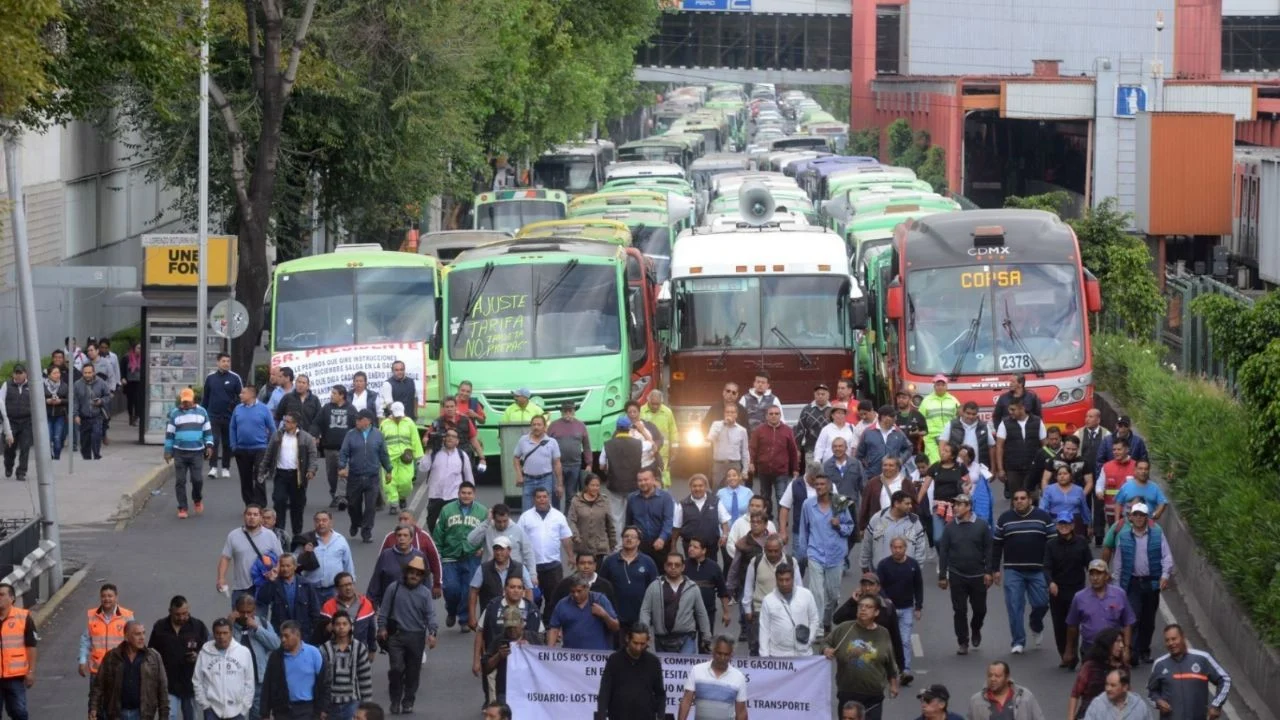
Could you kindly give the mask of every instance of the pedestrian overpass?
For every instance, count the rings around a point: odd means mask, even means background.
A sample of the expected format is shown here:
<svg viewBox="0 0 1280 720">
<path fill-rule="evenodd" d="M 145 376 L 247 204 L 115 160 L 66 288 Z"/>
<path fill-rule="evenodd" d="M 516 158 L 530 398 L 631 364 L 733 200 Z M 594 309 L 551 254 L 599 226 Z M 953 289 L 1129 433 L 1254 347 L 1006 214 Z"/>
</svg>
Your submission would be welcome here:
<svg viewBox="0 0 1280 720">
<path fill-rule="evenodd" d="M 649 43 L 637 49 L 635 78 L 641 81 L 701 84 L 716 82 L 766 82 L 790 85 L 828 85 L 851 86 L 852 34 L 851 3 L 826 0 L 808 0 L 784 3 L 777 0 L 683 0 L 682 11 L 662 13 L 658 31 Z M 768 12 L 762 10 L 786 8 L 791 12 Z"/>
</svg>

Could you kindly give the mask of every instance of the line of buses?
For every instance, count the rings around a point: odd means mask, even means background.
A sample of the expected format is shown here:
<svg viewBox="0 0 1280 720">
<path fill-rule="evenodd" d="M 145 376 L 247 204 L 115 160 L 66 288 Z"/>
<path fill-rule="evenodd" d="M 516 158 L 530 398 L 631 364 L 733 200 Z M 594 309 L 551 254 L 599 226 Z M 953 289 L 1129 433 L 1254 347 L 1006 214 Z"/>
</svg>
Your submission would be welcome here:
<svg viewBox="0 0 1280 720">
<path fill-rule="evenodd" d="M 427 406 L 417 419 L 424 425 L 438 414 L 438 400 L 467 380 L 487 413 L 480 430 L 485 449 L 498 449 L 498 420 L 522 385 L 533 389 L 533 402 L 551 414 L 570 401 L 600 447 L 627 403 L 661 387 L 676 414 L 682 457 L 693 460 L 704 447 L 700 421 L 726 382 L 748 383 L 765 370 L 792 423 L 818 383 L 854 379 L 862 395 L 883 403 L 904 389 L 919 401 L 939 374 L 947 378 L 952 393 L 989 411 L 1014 372 L 1026 373 L 1028 388 L 1043 400 L 1046 422 L 1074 431 L 1093 402 L 1088 313 L 1102 309 L 1097 283 L 1083 268 L 1072 229 L 1050 214 L 1034 211 L 964 210 L 906 169 L 833 153 L 829 138 L 786 134 L 743 153 L 753 132 L 749 102 L 775 95 L 770 87 L 715 86 L 677 91 L 681 115 L 658 115 L 664 134 L 619 147 L 597 140 L 554 150 L 534 164 L 535 187 L 499 190 L 476 197 L 471 229 L 424 235 L 414 254 L 358 246 L 279 264 L 274 273 L 270 339 L 273 352 L 418 341 L 427 345 Z"/>
</svg>

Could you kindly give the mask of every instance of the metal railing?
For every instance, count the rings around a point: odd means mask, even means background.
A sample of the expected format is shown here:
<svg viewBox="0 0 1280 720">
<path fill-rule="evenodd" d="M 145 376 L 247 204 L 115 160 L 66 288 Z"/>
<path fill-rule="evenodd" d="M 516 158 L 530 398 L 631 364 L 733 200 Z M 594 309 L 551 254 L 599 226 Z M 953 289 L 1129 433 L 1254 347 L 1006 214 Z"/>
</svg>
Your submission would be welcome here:
<svg viewBox="0 0 1280 720">
<path fill-rule="evenodd" d="M 1235 385 L 1235 374 L 1220 357 L 1216 356 L 1208 327 L 1204 319 L 1191 311 L 1191 302 L 1202 295 L 1221 294 L 1251 306 L 1255 300 L 1232 287 L 1207 276 L 1170 273 L 1166 275 L 1165 291 L 1166 311 L 1157 330 L 1157 339 L 1168 348 L 1171 361 L 1175 362 L 1178 370 L 1183 373 L 1221 380 L 1234 391 Z"/>
<path fill-rule="evenodd" d="M 39 519 L 24 518 L 0 518 L 0 581 L 13 585 L 17 597 L 23 598 L 25 607 L 30 607 L 38 599 L 47 599 L 50 586 L 46 577 L 52 566 L 54 543 L 42 540 Z"/>
</svg>

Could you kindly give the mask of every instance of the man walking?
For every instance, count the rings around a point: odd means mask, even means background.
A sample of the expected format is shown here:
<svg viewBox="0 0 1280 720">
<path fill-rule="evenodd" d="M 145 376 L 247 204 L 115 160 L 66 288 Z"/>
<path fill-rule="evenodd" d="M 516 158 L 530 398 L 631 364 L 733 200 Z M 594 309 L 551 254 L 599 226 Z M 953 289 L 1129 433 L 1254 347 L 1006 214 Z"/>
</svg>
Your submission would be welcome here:
<svg viewBox="0 0 1280 720">
<path fill-rule="evenodd" d="M 738 423 L 739 408 L 737 404 L 726 402 L 723 412 L 723 419 L 712 422 L 707 437 L 707 443 L 711 446 L 713 463 L 712 482 L 718 486 L 724 483 L 726 473 L 729 468 L 737 469 L 746 482 L 750 474 L 750 459 L 749 434 L 747 429 Z"/>
<path fill-rule="evenodd" d="M 75 416 L 73 420 L 79 439 L 79 447 L 84 460 L 100 460 L 104 433 L 104 420 L 109 409 L 111 393 L 105 381 L 97 376 L 95 367 L 91 364 L 85 364 L 81 379 L 76 382 L 74 388 L 74 402 Z"/>
<path fill-rule="evenodd" d="M 426 565 L 422 558 L 413 558 L 405 568 L 403 580 L 392 584 L 385 593 L 385 599 L 378 611 L 378 638 L 389 655 L 389 678 L 390 710 L 392 714 L 412 713 L 419 685 L 425 648 L 436 648 L 437 623 L 431 590 L 424 584 Z"/>
<path fill-rule="evenodd" d="M 1002 579 L 1001 565 L 1003 561 L 1004 595 L 1010 623 L 1012 654 L 1023 654 L 1027 640 L 1023 621 L 1024 603 L 1029 602 L 1031 607 L 1030 617 L 1031 639 L 1036 647 L 1041 646 L 1044 627 L 1043 620 L 1049 609 L 1049 595 L 1044 569 L 1047 542 L 1056 534 L 1054 519 L 1046 512 L 1032 505 L 1029 491 L 1025 488 L 1014 491 L 1013 508 L 1001 514 L 996 522 L 990 567 L 993 571 L 995 583 L 1000 584 Z M 1015 400 L 1011 407 L 1016 409 L 1020 406 Z"/>
<path fill-rule="evenodd" d="M 285 394 L 282 398 L 275 411 L 278 422 L 290 414 L 296 414 L 299 418 L 299 426 L 309 431 L 313 428 L 321 408 L 320 400 L 310 391 L 310 383 L 309 376 L 305 374 L 298 374 L 294 383 L 292 391 Z"/>
<path fill-rule="evenodd" d="M 287 621 L 280 629 L 281 646 L 271 653 L 267 663 L 261 696 L 261 716 L 273 720 L 310 720 L 323 717 L 323 703 L 328 696 L 327 677 L 322 656 L 318 648 L 303 641 L 302 631 L 295 621 Z"/>
<path fill-rule="evenodd" d="M 234 639 L 231 624 L 226 618 L 218 618 L 212 624 L 212 639 L 203 644 L 197 656 L 192 681 L 195 708 L 202 720 L 245 720 L 253 709 L 256 683 L 255 660 L 250 649 Z"/>
<path fill-rule="evenodd" d="M 1150 522 L 1150 512 L 1146 504 L 1138 502 L 1129 509 L 1128 523 L 1115 534 L 1109 549 L 1119 552 L 1112 564 L 1118 575 L 1118 586 L 1126 592 L 1130 606 L 1137 617 L 1137 630 L 1131 649 L 1133 666 L 1151 662 L 1151 645 L 1156 615 L 1159 607 L 1161 591 L 1167 589 L 1174 570 L 1173 558 L 1167 540 L 1159 526 Z"/>
<path fill-rule="evenodd" d="M 530 421 L 530 432 L 519 439 L 513 455 L 513 463 L 517 485 L 522 488 L 523 508 L 532 507 L 535 490 L 540 488 L 545 489 L 554 496 L 554 504 L 559 505 L 559 498 L 564 492 L 563 470 L 559 445 L 557 441 L 546 434 L 546 416 L 536 415 Z"/>
<path fill-rule="evenodd" d="M 392 363 L 390 376 L 384 381 L 378 394 L 378 401 L 382 415 L 386 415 L 390 404 L 396 402 L 401 403 L 405 410 L 406 416 L 411 420 L 417 420 L 418 404 L 418 394 L 414 379 L 406 376 L 406 367 L 404 362 L 397 360 Z"/>
<path fill-rule="evenodd" d="M 482 562 L 469 582 L 468 611 L 468 623 L 471 630 L 476 631 L 483 623 L 482 616 L 491 601 L 502 596 L 509 577 L 521 577 L 521 588 L 532 590 L 532 577 L 528 567 L 512 558 L 510 541 L 505 537 L 498 537 L 494 541 L 491 551 L 494 557 L 490 560 Z M 552 607 L 559 596 L 553 592 Z"/>
<path fill-rule="evenodd" d="M 999 427 L 1004 419 L 1012 414 L 1009 409 L 1015 401 L 1021 402 L 1027 414 L 1042 417 L 1042 404 L 1037 394 L 1027 391 L 1025 373 L 1015 373 L 1010 381 L 1009 390 L 999 396 L 996 402 L 992 415 L 992 424 Z"/>
<path fill-rule="evenodd" d="M 479 631 L 473 644 L 473 673 L 481 678 L 486 701 L 505 701 L 507 694 L 507 667 L 512 644 L 521 645 L 538 642 L 540 635 L 541 617 L 534 604 L 525 597 L 527 585 L 523 577 L 509 574 L 503 582 L 500 592 L 476 612 L 479 617 Z"/>
<path fill-rule="evenodd" d="M 1030 689 L 1012 682 L 1010 669 L 1007 663 L 999 660 L 989 664 L 987 670 L 987 680 L 985 688 L 972 696 L 969 705 L 968 720 L 998 720 L 1004 718 L 1015 720 L 1043 720 L 1044 714 Z"/>
<path fill-rule="evenodd" d="M 563 577 L 563 560 L 566 555 L 572 557 L 572 535 L 565 516 L 553 506 L 551 496 L 546 488 L 539 487 L 533 494 L 533 507 L 521 514 L 518 524 L 528 539 L 533 551 L 537 584 L 541 589 L 545 599 L 543 615 L 549 617 L 554 608 L 550 603 L 555 590 Z"/>
<path fill-rule="evenodd" d="M 953 623 L 958 645 L 957 654 L 968 655 L 970 644 L 975 648 L 981 645 L 981 632 L 987 610 L 987 591 L 993 581 L 990 564 L 992 560 L 992 534 L 986 522 L 974 515 L 970 496 L 962 494 L 953 499 L 954 520 L 946 524 L 942 537 L 937 544 L 938 556 L 938 586 L 944 590 L 950 589 L 953 612 Z M 973 612 L 972 621 L 966 619 L 970 606 Z"/>
<path fill-rule="evenodd" d="M 334 530 L 332 517 L 328 509 L 322 509 L 312 516 L 316 528 L 302 550 L 315 554 L 317 568 L 304 573 L 304 579 L 315 587 L 321 603 L 333 597 L 336 592 L 335 581 L 339 573 L 345 573 L 355 576 L 354 559 L 346 538 Z"/>
<path fill-rule="evenodd" d="M 357 416 L 355 428 L 347 432 L 338 454 L 339 476 L 347 480 L 346 494 L 351 525 L 349 536 L 353 538 L 359 533 L 364 543 L 371 543 L 376 509 L 380 470 L 391 476 L 392 466 L 387 445 L 380 431 L 373 428 L 374 414 L 369 410 L 363 410 Z"/>
<path fill-rule="evenodd" d="M 641 470 L 637 478 L 639 489 L 627 497 L 624 527 L 637 527 L 641 534 L 641 550 L 650 556 L 656 566 L 665 562 L 674 525 L 674 502 L 669 493 L 659 488 L 655 473 L 652 469 L 646 468 Z"/>
<path fill-rule="evenodd" d="M 406 510 L 398 514 L 397 527 L 404 526 L 412 529 L 412 547 L 422 553 L 426 559 L 428 572 L 432 579 L 432 588 L 433 596 L 438 599 L 442 596 L 442 586 L 443 570 L 438 549 L 430 533 L 418 525 L 417 520 L 413 512 Z M 382 551 L 397 545 L 397 534 L 395 528 L 384 537 L 381 547 Z"/>
<path fill-rule="evenodd" d="M 299 415 L 292 413 L 285 416 L 279 429 L 272 438 L 263 457 L 259 472 L 259 476 L 268 475 L 273 477 L 273 500 L 274 508 L 282 523 L 287 515 L 290 521 L 292 535 L 303 533 L 303 523 L 308 485 L 318 471 L 319 463 L 314 438 L 306 431 L 301 429 L 302 419 Z"/>
<path fill-rule="evenodd" d="M 1216 720 L 1222 716 L 1224 706 L 1231 690 L 1231 677 L 1212 655 L 1206 652 L 1189 648 L 1181 626 L 1169 623 L 1164 630 L 1164 642 L 1168 653 L 1155 661 L 1147 685 L 1148 693 L 1162 717 L 1172 720 Z M 1217 692 L 1210 697 L 1209 687 L 1212 682 Z"/>
<path fill-rule="evenodd" d="M 27 477 L 29 455 L 34 439 L 32 420 L 32 389 L 24 365 L 18 364 L 13 367 L 10 380 L 6 381 L 0 389 L 0 418 L 3 422 L 5 479 L 13 477 L 15 461 L 17 461 L 17 481 L 25 481 Z M 36 402 L 43 402 L 44 396 L 42 391 Z"/>
<path fill-rule="evenodd" d="M 255 592 L 253 571 L 256 563 L 268 568 L 277 561 L 284 552 L 278 536 L 271 530 L 262 525 L 262 508 L 255 504 L 247 504 L 243 513 L 243 526 L 228 532 L 218 563 L 216 587 L 218 592 L 229 594 L 234 608 L 238 597 L 245 595 L 253 596 Z M 227 573 L 230 568 L 232 575 L 228 586 Z"/>
<path fill-rule="evenodd" d="M 800 523 L 795 548 L 797 558 L 808 562 L 809 586 L 822 613 L 823 621 L 821 628 L 814 628 L 815 639 L 821 639 L 831 628 L 831 618 L 839 602 L 845 557 L 848 553 L 848 539 L 856 529 L 849 506 L 839 510 L 833 503 L 830 482 L 826 476 L 819 474 L 812 479 L 817 495 L 806 500 L 800 512 Z"/>
<path fill-rule="evenodd" d="M 859 490 L 873 478 L 881 474 L 883 458 L 890 457 L 897 458 L 902 465 L 912 458 L 912 445 L 910 440 L 896 425 L 896 410 L 891 406 L 886 405 L 879 409 L 876 426 L 869 428 L 862 433 L 855 455 L 862 469 L 862 481 L 858 486 Z M 857 494 L 849 495 L 856 498 Z"/>
<path fill-rule="evenodd" d="M 576 573 L 573 577 L 570 595 L 562 599 L 553 610 L 547 625 L 547 646 L 555 648 L 562 642 L 565 649 L 576 649 L 606 651 L 612 647 L 614 638 L 620 627 L 617 615 L 609 600 L 602 594 L 590 591 L 590 580 Z"/>
<path fill-rule="evenodd" d="M 547 427 L 547 435 L 556 441 L 561 454 L 561 463 L 564 486 L 565 511 L 567 511 L 570 500 L 581 490 L 580 482 L 583 474 L 589 470 L 592 458 L 589 432 L 585 425 L 575 417 L 577 405 L 571 401 L 565 401 L 560 407 L 561 415 Z"/>
<path fill-rule="evenodd" d="M 813 400 L 802 409 L 797 422 L 793 429 L 793 433 L 802 456 L 801 461 L 812 454 L 818 437 L 823 427 L 828 423 L 831 408 L 829 387 L 823 383 L 819 383 L 813 389 Z"/>
<path fill-rule="evenodd" d="M 765 411 L 765 420 L 752 431 L 749 441 L 751 472 L 760 479 L 760 492 L 767 500 L 770 507 L 778 501 L 789 483 L 800 471 L 801 452 L 792 429 L 782 423 L 782 409 L 776 406 L 769 406 Z"/>
<path fill-rule="evenodd" d="M 441 510 L 445 504 L 457 498 L 459 488 L 463 482 L 476 483 L 470 457 L 460 447 L 460 432 L 456 429 L 444 430 L 443 446 L 431 456 L 427 481 L 427 527 L 433 531 Z"/>
<path fill-rule="evenodd" d="M 460 620 L 463 633 L 468 631 L 468 609 L 466 605 L 469 583 L 480 563 L 481 549 L 467 540 L 470 532 L 480 525 L 488 512 L 485 506 L 475 501 L 475 485 L 464 482 L 459 489 L 458 498 L 444 506 L 433 534 L 433 538 L 440 553 L 443 566 L 443 591 L 446 603 L 446 626 L 451 628 Z"/>
<path fill-rule="evenodd" d="M 1073 599 L 1077 593 L 1083 590 L 1087 581 L 1087 567 L 1093 559 L 1087 538 L 1075 534 L 1074 516 L 1069 512 L 1061 512 L 1056 518 L 1056 535 L 1047 542 L 1045 551 L 1044 568 L 1050 599 L 1050 610 L 1058 652 L 1061 659 L 1060 667 L 1074 669 L 1076 653 L 1074 647 L 1069 657 L 1067 651 L 1067 618 Z"/>
<path fill-rule="evenodd" d="M 891 542 L 896 539 L 903 539 L 907 554 L 918 562 L 926 559 L 927 545 L 922 524 L 913 510 L 914 502 L 909 492 L 899 489 L 890 495 L 890 506 L 880 511 L 871 518 L 863 534 L 863 540 L 860 551 L 860 568 L 863 573 L 874 571 L 892 552 Z"/>
<path fill-rule="evenodd" d="M 13 586 L 8 583 L 0 583 L 0 645 L 3 649 L 0 665 L 0 711 L 6 712 L 11 720 L 28 720 L 26 690 L 35 684 L 38 655 L 38 638 L 36 622 L 28 610 L 14 606 L 15 594 Z"/>
<path fill-rule="evenodd" d="M 821 465 L 833 454 L 832 445 L 838 439 L 843 440 L 847 451 L 851 449 L 856 450 L 857 444 L 853 426 L 847 423 L 847 406 L 839 404 L 833 404 L 831 410 L 831 422 L 822 428 L 815 443 L 812 461 Z"/>
<path fill-rule="evenodd" d="M 1088 568 L 1088 579 L 1090 587 L 1079 592 L 1073 597 L 1066 621 L 1068 627 L 1067 636 L 1066 659 L 1069 664 L 1075 661 L 1076 639 L 1080 641 L 1081 657 L 1089 657 L 1092 644 L 1099 633 L 1108 628 L 1123 631 L 1125 648 L 1132 648 L 1132 629 L 1137 619 L 1124 591 L 1110 583 L 1110 572 L 1106 562 L 1100 559 L 1090 561 Z"/>
<path fill-rule="evenodd" d="M 124 626 L 124 641 L 115 646 L 103 656 L 101 667 L 94 680 L 89 701 L 89 720 L 97 720 L 100 714 L 106 720 L 150 720 L 170 717 L 170 700 L 166 676 L 160 655 L 153 649 L 147 647 L 146 632 L 142 623 L 131 620 Z"/>
<path fill-rule="evenodd" d="M 165 463 L 175 463 L 175 493 L 178 504 L 178 519 L 188 518 L 188 502 L 186 486 L 189 479 L 192 487 L 192 497 L 196 514 L 203 514 L 203 459 L 212 457 L 214 442 L 209 415 L 205 409 L 195 404 L 194 392 L 189 387 L 180 391 L 178 406 L 170 411 L 166 427 L 164 450 Z"/>
<path fill-rule="evenodd" d="M 348 432 L 356 426 L 356 412 L 347 401 L 347 389 L 341 385 L 335 385 L 330 392 L 330 401 L 321 408 L 313 433 L 318 443 L 318 449 L 324 458 L 330 495 L 330 508 L 337 508 L 340 512 L 347 509 L 346 479 L 340 476 L 339 454 Z"/>
<path fill-rule="evenodd" d="M 219 352 L 217 356 L 217 368 L 205 378 L 201 399 L 203 408 L 210 418 L 214 440 L 209 477 L 216 477 L 218 473 L 218 465 L 221 460 L 221 477 L 230 478 L 230 464 L 233 452 L 231 444 L 230 423 L 234 407 L 244 387 L 241 377 L 231 370 L 231 357 L 226 353 Z"/>
<path fill-rule="evenodd" d="M 699 646 L 699 638 L 711 638 L 710 621 L 698 586 L 684 576 L 684 557 L 674 552 L 667 556 L 664 566 L 664 577 L 647 588 L 641 607 L 639 622 L 650 626 L 655 634 L 655 645 L 659 651 L 689 655 L 696 654 Z"/>
<path fill-rule="evenodd" d="M 232 451 L 235 456 L 240 483 L 242 501 L 246 505 L 251 504 L 266 505 L 265 487 L 258 482 L 257 469 L 277 428 L 272 414 L 258 398 L 257 389 L 250 385 L 243 388 L 240 395 L 240 403 L 233 409 L 229 425 L 229 434 Z"/>
<path fill-rule="evenodd" d="M 332 637 L 331 621 L 337 612 L 345 612 L 353 626 L 352 637 L 365 644 L 371 654 L 377 652 L 376 631 L 376 609 L 373 601 L 366 595 L 360 595 L 356 589 L 355 579 L 350 573 L 342 572 L 335 577 L 336 594 L 323 603 L 316 619 L 317 631 L 312 636 L 317 644 Z"/>
<path fill-rule="evenodd" d="M 484 547 L 482 559 L 487 562 L 495 557 L 493 550 L 496 538 L 505 537 L 510 542 L 511 557 L 533 572 L 536 565 L 532 544 L 524 531 L 518 523 L 512 520 L 510 508 L 503 503 L 499 503 L 490 508 L 487 519 L 469 533 L 467 539 L 470 544 Z"/>
<path fill-rule="evenodd" d="M 734 642 L 722 634 L 714 640 L 711 647 L 712 660 L 691 666 L 684 684 L 684 692 L 679 705 L 678 720 L 688 720 L 692 709 L 692 717 L 701 719 L 716 718 L 747 720 L 747 680 L 745 675 L 730 664 L 734 650 Z"/>
<path fill-rule="evenodd" d="M 662 462 L 662 482 L 664 488 L 669 488 L 671 484 L 671 469 L 674 458 L 674 444 L 679 438 L 677 427 L 673 412 L 670 407 L 664 404 L 665 398 L 664 394 L 658 390 L 652 390 L 648 396 L 645 404 L 641 410 L 640 415 L 641 420 L 655 427 L 665 441 L 661 445 L 659 452 Z M 574 492 L 570 491 L 567 496 L 571 498 Z"/>
<path fill-rule="evenodd" d="M 167 679 L 170 708 L 180 712 L 182 720 L 195 720 L 197 708 L 193 679 L 200 650 L 210 639 L 209 631 L 203 622 L 190 616 L 190 607 L 185 597 L 178 595 L 171 598 L 167 617 L 157 621 L 153 627 L 148 647 L 159 653 Z"/>
<path fill-rule="evenodd" d="M 876 566 L 875 572 L 883 589 L 883 594 L 895 608 L 901 640 L 902 652 L 902 686 L 910 685 L 914 677 L 912 671 L 913 650 L 912 639 L 914 625 L 922 616 L 924 596 L 923 574 L 919 562 L 907 554 L 907 540 L 901 536 L 895 536 L 890 542 L 890 556 L 880 561 Z"/>
<path fill-rule="evenodd" d="M 80 638 L 78 658 L 78 669 L 80 676 L 90 678 L 92 683 L 99 673 L 101 665 L 107 653 L 121 644 L 126 638 L 126 626 L 134 620 L 132 611 L 118 604 L 118 590 L 114 584 L 108 583 L 101 586 L 99 594 L 100 605 L 87 611 L 86 628 Z M 98 707 L 91 703 L 90 708 Z"/>
<path fill-rule="evenodd" d="M 784 566 L 795 568 L 794 558 L 783 553 L 783 542 L 777 534 L 771 534 L 765 540 L 762 553 L 754 557 L 747 565 L 742 585 L 742 607 L 747 620 L 749 649 L 752 656 L 759 655 L 760 615 L 764 599 L 777 588 L 777 571 Z M 795 587 L 804 587 L 801 576 L 797 573 L 793 575 Z"/>
<path fill-rule="evenodd" d="M 381 406 L 379 400 L 378 392 L 367 388 L 368 382 L 366 372 L 358 371 L 353 374 L 350 398 L 350 403 L 357 414 L 367 410 L 373 412 L 376 417 L 380 411 Z"/>
<path fill-rule="evenodd" d="M 948 376 L 940 373 L 934 376 L 933 381 L 934 392 L 923 399 L 919 406 L 919 411 L 926 419 L 927 433 L 924 443 L 924 451 L 928 456 L 931 463 L 936 463 L 940 459 L 937 443 L 931 440 L 937 438 L 959 413 L 961 405 L 958 399 L 948 391 Z"/>
<path fill-rule="evenodd" d="M 413 491 L 414 479 L 417 461 L 423 457 L 423 450 L 418 429 L 413 419 L 406 417 L 406 405 L 397 401 L 390 404 L 390 416 L 381 423 L 380 429 L 386 445 L 392 467 L 391 471 L 387 473 L 382 487 L 389 514 L 394 515 L 406 508 L 409 498 Z"/>
<path fill-rule="evenodd" d="M 618 417 L 614 436 L 604 443 L 600 461 L 605 480 L 603 494 L 608 498 L 609 510 L 620 540 L 625 524 L 627 498 L 638 489 L 638 476 L 642 466 L 642 460 L 645 450 L 645 442 L 630 435 L 631 420 L 625 417 Z"/>
<path fill-rule="evenodd" d="M 98 340 L 97 353 L 94 363 L 97 373 L 106 383 L 113 399 L 121 386 L 122 376 L 118 355 L 111 351 L 109 338 L 104 336 Z M 107 408 L 103 420 L 103 444 L 110 445 L 108 431 L 113 410 L 111 402 L 106 403 Z"/>
<path fill-rule="evenodd" d="M 256 602 L 252 594 L 244 594 L 236 598 L 233 611 L 229 618 L 234 640 L 249 650 L 254 672 L 253 703 L 248 713 L 247 720 L 259 720 L 262 693 L 262 687 L 269 658 L 272 652 L 280 647 L 280 638 L 270 626 L 262 622 L 257 613 Z"/>
<path fill-rule="evenodd" d="M 297 561 L 294 555 L 286 553 L 280 556 L 275 579 L 264 583 L 254 595 L 262 617 L 283 637 L 283 627 L 285 622 L 291 621 L 297 624 L 305 638 L 313 638 L 313 622 L 318 616 L 322 605 L 314 586 L 297 577 Z"/>
<path fill-rule="evenodd" d="M 995 441 L 990 426 L 979 418 L 979 405 L 973 401 L 968 401 L 962 406 L 960 415 L 949 422 L 942 433 L 935 439 L 951 441 L 961 447 L 969 447 L 977 450 L 977 458 L 980 463 L 990 468 L 992 466 L 991 451 Z M 936 445 L 932 441 L 929 445 Z"/>
<path fill-rule="evenodd" d="M 1040 476 L 1038 472 L 1043 454 L 1042 447 L 1047 434 L 1045 427 L 1039 416 L 1029 414 L 1020 399 L 1014 399 L 1009 404 L 1009 415 L 997 426 L 996 435 L 997 439 L 993 461 L 997 478 L 1005 484 L 1005 497 L 1009 498 L 1020 489 L 1025 489 L 1030 493 L 1038 494 Z"/>
<path fill-rule="evenodd" d="M 620 550 L 606 557 L 601 567 L 600 575 L 612 584 L 617 602 L 616 609 L 619 622 L 624 629 L 629 628 L 637 623 L 644 595 L 649 585 L 659 577 L 658 568 L 650 557 L 640 551 L 640 532 L 638 528 L 628 526 L 622 533 Z"/>
<path fill-rule="evenodd" d="M 595 720 L 658 720 L 665 716 L 666 694 L 663 669 L 660 660 L 648 650 L 650 636 L 648 627 L 638 625 L 629 629 L 624 636 L 624 647 L 614 652 L 607 660 L 601 676 Z"/>
<path fill-rule="evenodd" d="M 813 655 L 812 634 L 823 622 L 822 614 L 811 592 L 807 588 L 795 586 L 795 568 L 785 564 L 779 566 L 775 572 L 776 588 L 761 601 L 758 642 L 760 654 L 764 657 L 798 657 Z"/>
</svg>

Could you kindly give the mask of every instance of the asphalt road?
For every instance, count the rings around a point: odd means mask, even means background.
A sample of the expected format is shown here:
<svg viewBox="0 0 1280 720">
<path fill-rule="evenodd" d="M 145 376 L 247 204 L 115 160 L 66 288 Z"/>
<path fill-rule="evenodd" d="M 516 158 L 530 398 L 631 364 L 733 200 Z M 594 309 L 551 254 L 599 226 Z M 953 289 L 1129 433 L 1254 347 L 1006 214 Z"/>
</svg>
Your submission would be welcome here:
<svg viewBox="0 0 1280 720">
<path fill-rule="evenodd" d="M 86 610 L 96 604 L 98 586 L 105 581 L 120 585 L 120 601 L 149 625 L 165 615 L 170 596 L 180 593 L 189 599 L 194 615 L 208 623 L 229 610 L 227 600 L 215 590 L 216 563 L 227 532 L 239 525 L 241 513 L 237 478 L 205 481 L 205 515 L 182 521 L 176 519 L 171 483 L 123 532 L 93 532 L 69 538 L 74 552 L 94 561 L 88 577 L 42 630 L 39 678 L 29 697 L 34 718 L 84 718 L 87 688 L 76 672 L 76 652 Z M 1051 627 L 1045 631 L 1044 646 L 1019 657 L 1009 654 L 1010 633 L 1001 588 L 991 588 L 983 647 L 963 657 L 956 656 L 948 595 L 929 580 L 937 576 L 934 562 L 925 564 L 927 597 L 923 617 L 915 629 L 915 683 L 897 699 L 888 701 L 883 717 L 887 720 L 910 719 L 920 715 L 915 691 L 932 683 L 946 684 L 954 698 L 951 709 L 965 714 L 969 696 L 983 687 L 986 663 L 1002 659 L 1012 665 L 1013 679 L 1034 691 L 1047 718 L 1064 718 L 1073 675 L 1058 668 Z M 417 715 L 435 720 L 458 720 L 477 717 L 483 694 L 470 669 L 472 635 L 441 628 L 439 644 L 425 665 Z M 353 544 L 361 589 L 376 558 L 376 546 Z M 375 663 L 376 698 L 386 703 L 385 658 L 379 656 Z M 322 481 L 312 484 L 310 511 L 327 504 L 327 488 Z M 501 500 L 498 487 L 483 487 L 479 499 L 488 505 Z M 375 536 L 380 539 L 395 521 L 384 513 L 378 516 Z M 1148 665 L 1135 671 L 1134 685 L 1145 684 Z M 856 572 L 845 574 L 846 594 L 856 587 Z M 334 526 L 344 533 L 349 523 L 338 516 Z"/>
</svg>

